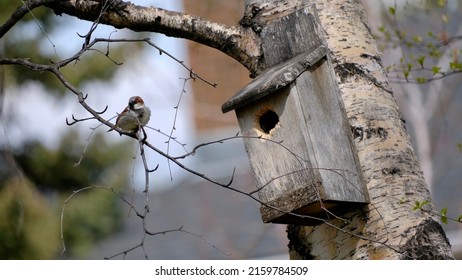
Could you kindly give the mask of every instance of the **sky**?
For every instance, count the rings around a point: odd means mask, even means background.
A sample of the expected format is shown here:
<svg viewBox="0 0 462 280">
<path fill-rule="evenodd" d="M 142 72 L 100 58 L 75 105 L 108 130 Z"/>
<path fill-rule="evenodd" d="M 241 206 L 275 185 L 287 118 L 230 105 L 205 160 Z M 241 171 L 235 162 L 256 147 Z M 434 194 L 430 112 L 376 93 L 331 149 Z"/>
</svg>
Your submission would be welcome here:
<svg viewBox="0 0 462 280">
<path fill-rule="evenodd" d="M 152 111 L 151 119 L 148 125 L 169 135 L 172 130 L 176 112 L 175 108 L 181 96 L 184 82 L 183 78 L 187 78 L 189 74 L 183 67 L 165 55 L 159 55 L 158 51 L 153 48 L 145 48 L 141 57 L 131 61 L 124 61 L 111 81 L 107 82 L 93 81 L 80 88 L 88 97 L 87 102 L 96 110 L 103 110 L 107 104 L 108 110 L 103 116 L 108 119 L 114 117 L 126 107 L 130 97 L 136 95 L 141 96 Z M 75 95 L 68 91 L 64 98 L 60 99 L 46 93 L 44 88 L 40 84 L 28 83 L 15 88 L 7 88 L 5 93 L 4 116 L 1 121 L 0 138 L 0 145 L 6 145 L 14 148 L 31 139 L 38 140 L 51 149 L 55 147 L 69 128 L 66 124 L 66 118 L 71 119 L 74 114 L 78 119 L 91 116 L 79 104 Z M 90 23 L 82 21 L 71 20 L 67 17 L 60 17 L 63 26 L 58 33 L 46 34 L 48 39 L 41 47 L 51 52 L 56 52 L 62 59 L 74 53 L 81 47 L 82 39 L 76 34 L 84 34 L 90 29 Z M 190 99 L 188 86 L 186 92 L 182 97 L 176 120 L 174 135 L 180 141 L 187 143 L 194 136 L 193 125 L 191 120 L 189 106 Z M 184 41 L 160 35 L 151 36 L 154 43 L 181 60 L 187 61 L 186 47 Z M 136 0 L 131 2 L 141 5 L 151 5 L 172 10 L 181 11 L 181 1 L 150 1 Z M 130 38 L 131 31 L 126 32 L 119 30 L 113 34 L 114 28 L 100 25 L 93 37 L 123 37 Z M 91 127 L 97 126 L 98 122 L 83 122 L 74 126 L 79 129 L 82 139 L 82 150 L 86 139 L 91 134 Z M 165 136 L 152 130 L 148 132 L 149 141 L 165 151 L 167 146 Z M 170 181 L 170 173 L 166 164 L 162 164 L 156 176 L 163 181 Z M 151 153 L 149 161 L 154 166 L 158 163 L 166 163 L 166 159 Z M 170 152 L 177 155 L 185 151 L 180 145 L 172 145 Z M 108 138 L 116 141 L 122 138 L 114 131 L 108 134 Z M 42 32 L 38 25 L 31 25 L 29 32 Z M 98 129 L 106 131 L 108 127 L 103 126 Z M 175 177 L 182 176 L 176 173 Z"/>
</svg>

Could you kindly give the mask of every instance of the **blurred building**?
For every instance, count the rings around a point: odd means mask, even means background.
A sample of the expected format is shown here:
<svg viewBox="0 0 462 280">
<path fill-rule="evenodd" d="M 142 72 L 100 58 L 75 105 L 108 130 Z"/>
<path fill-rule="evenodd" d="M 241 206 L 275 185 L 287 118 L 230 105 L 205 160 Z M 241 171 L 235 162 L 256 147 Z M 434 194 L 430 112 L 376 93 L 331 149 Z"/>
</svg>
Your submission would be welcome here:
<svg viewBox="0 0 462 280">
<path fill-rule="evenodd" d="M 210 82 L 215 82 L 219 85 L 215 88 L 198 81 L 192 84 L 194 99 L 194 120 L 199 135 L 208 133 L 215 130 L 232 129 L 238 130 L 236 118 L 233 112 L 222 114 L 220 106 L 236 92 L 250 81 L 249 72 L 242 65 L 226 55 L 212 48 L 190 41 L 187 42 L 189 53 L 189 62 L 195 72 L 199 73 Z M 184 0 L 184 8 L 187 13 L 200 16 L 211 21 L 222 23 L 231 26 L 237 25 L 243 14 L 244 6 L 244 0 L 227 1 L 223 0 L 203 1 L 198 5 L 197 1 Z"/>
</svg>

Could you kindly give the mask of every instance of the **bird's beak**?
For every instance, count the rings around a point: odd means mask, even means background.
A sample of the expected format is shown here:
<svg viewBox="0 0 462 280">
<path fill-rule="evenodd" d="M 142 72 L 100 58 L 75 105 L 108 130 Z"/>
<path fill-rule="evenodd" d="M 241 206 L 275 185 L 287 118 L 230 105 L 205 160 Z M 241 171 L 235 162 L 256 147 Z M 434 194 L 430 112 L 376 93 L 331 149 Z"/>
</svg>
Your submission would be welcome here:
<svg viewBox="0 0 462 280">
<path fill-rule="evenodd" d="M 139 102 L 140 103 L 135 103 L 133 106 L 134 109 L 140 109 L 144 108 L 144 104 Z"/>
</svg>

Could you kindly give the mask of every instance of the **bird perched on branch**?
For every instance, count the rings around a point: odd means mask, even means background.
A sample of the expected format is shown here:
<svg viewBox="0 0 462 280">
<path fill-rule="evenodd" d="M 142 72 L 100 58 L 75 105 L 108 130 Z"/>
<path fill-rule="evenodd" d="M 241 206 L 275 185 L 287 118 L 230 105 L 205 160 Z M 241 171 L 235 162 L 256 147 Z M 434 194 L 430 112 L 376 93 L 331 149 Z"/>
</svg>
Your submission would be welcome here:
<svg viewBox="0 0 462 280">
<path fill-rule="evenodd" d="M 139 96 L 134 96 L 129 99 L 128 105 L 118 116 L 116 121 L 115 126 L 128 133 L 134 133 L 138 132 L 139 128 L 145 126 L 149 121 L 151 114 L 150 110 L 144 103 L 143 99 Z M 107 131 L 111 131 L 115 128 L 111 128 L 111 129 Z"/>
</svg>

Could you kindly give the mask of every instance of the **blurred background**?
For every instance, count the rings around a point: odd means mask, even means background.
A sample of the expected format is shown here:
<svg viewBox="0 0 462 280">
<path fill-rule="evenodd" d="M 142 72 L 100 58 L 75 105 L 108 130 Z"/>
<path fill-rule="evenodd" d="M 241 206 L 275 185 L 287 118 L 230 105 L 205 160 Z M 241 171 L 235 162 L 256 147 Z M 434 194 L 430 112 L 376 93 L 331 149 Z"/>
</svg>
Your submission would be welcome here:
<svg viewBox="0 0 462 280">
<path fill-rule="evenodd" d="M 32 72 L 20 67 L 0 67 L 1 90 L 0 108 L 0 259 L 100 259 L 104 258 L 149 259 L 238 259 L 261 258 L 288 259 L 285 225 L 262 224 L 258 203 L 238 193 L 219 187 L 188 173 L 151 151 L 146 151 L 150 168 L 159 167 L 150 177 L 150 211 L 146 222 L 150 232 L 173 232 L 144 237 L 142 222 L 116 195 L 104 188 L 113 188 L 140 209 L 145 205 L 144 172 L 136 142 L 115 132 L 109 133 L 95 121 L 84 121 L 68 127 L 65 119 L 89 117 L 72 94 L 49 73 Z M 190 73 L 180 65 L 148 45 L 140 43 L 100 44 L 97 51 L 89 51 L 76 63 L 62 69 L 66 78 L 88 95 L 88 103 L 97 110 L 109 109 L 102 115 L 109 119 L 122 111 L 131 95 L 141 95 L 153 112 L 147 133 L 151 144 L 172 155 L 184 154 L 198 144 L 233 136 L 239 131 L 234 113 L 221 114 L 221 105 L 250 80 L 248 71 L 237 62 L 215 50 L 189 41 L 148 33 L 135 33 L 100 25 L 92 37 L 131 38 L 150 38 L 154 43 L 179 59 L 208 81 L 219 85 L 215 88 L 200 81 L 187 80 Z M 387 67 L 395 96 L 398 101 L 437 208 L 447 210 L 447 216 L 457 218 L 462 213 L 460 180 L 462 140 L 461 119 L 462 91 L 458 73 L 425 84 L 422 77 L 435 78 L 450 65 L 456 70 L 460 47 L 459 41 L 448 41 L 451 36 L 460 36 L 461 1 L 380 1 L 364 0 L 371 28 L 383 53 L 383 64 Z M 0 40 L 1 57 L 27 57 L 42 63 L 69 57 L 79 50 L 91 24 L 66 16 L 55 16 L 48 10 L 39 8 L 25 18 Z M 233 186 L 242 191 L 254 191 L 254 183 L 242 141 L 235 139 L 205 147 L 181 162 L 219 182 L 229 182 L 235 169 Z M 229 25 L 236 25 L 243 14 L 243 1 L 208 0 L 200 2 L 189 0 L 161 1 L 131 0 L 136 4 L 186 12 Z M 449 221 L 443 225 L 457 255 L 462 251 L 462 233 L 460 223 Z M 0 22 L 4 22 L 22 2 L 0 0 Z M 63 226 L 66 253 L 61 257 L 60 223 L 64 205 Z M 425 67 L 419 67 L 425 55 Z M 430 74 L 421 71 L 430 68 Z M 108 51 L 110 59 L 103 55 Z"/>
</svg>

